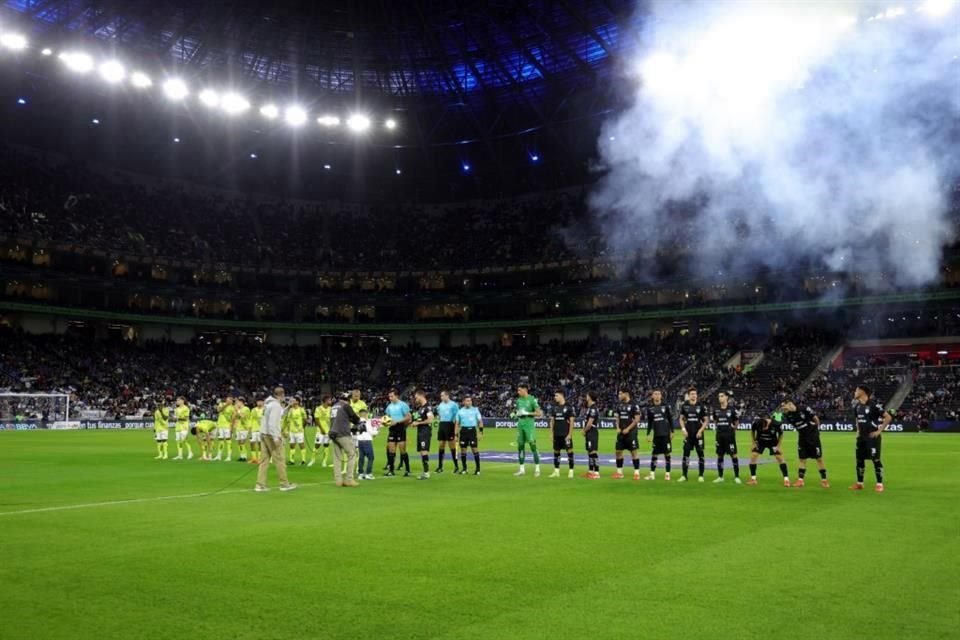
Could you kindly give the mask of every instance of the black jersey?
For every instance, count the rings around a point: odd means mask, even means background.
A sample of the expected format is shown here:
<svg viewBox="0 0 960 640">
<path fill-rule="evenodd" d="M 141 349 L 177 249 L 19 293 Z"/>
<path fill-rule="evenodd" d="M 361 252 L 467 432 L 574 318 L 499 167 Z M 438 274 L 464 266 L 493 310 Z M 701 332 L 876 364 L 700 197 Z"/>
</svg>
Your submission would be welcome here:
<svg viewBox="0 0 960 640">
<path fill-rule="evenodd" d="M 568 404 L 555 404 L 551 411 L 550 416 L 553 420 L 553 431 L 554 435 L 562 436 L 566 436 L 569 428 L 568 420 L 575 417 L 575 410 Z"/>
<path fill-rule="evenodd" d="M 600 426 L 600 412 L 596 405 L 587 407 L 583 415 L 583 428 L 586 429 L 588 421 L 592 418 L 593 422 L 592 425 L 592 429 L 598 429 Z"/>
<path fill-rule="evenodd" d="M 753 432 L 754 438 L 759 444 L 775 445 L 778 443 L 782 434 L 782 423 L 773 419 L 769 419 L 769 421 L 765 420 L 759 421 L 753 425 Z"/>
<path fill-rule="evenodd" d="M 647 431 L 648 436 L 652 431 L 655 436 L 659 437 L 668 436 L 673 432 L 674 426 L 672 414 L 668 406 L 662 404 L 658 405 L 654 404 L 649 406 L 646 411 Z"/>
<path fill-rule="evenodd" d="M 731 437 L 735 435 L 736 426 L 739 422 L 739 414 L 736 409 L 728 405 L 727 408 L 718 407 L 713 410 L 712 417 L 718 437 Z"/>
<path fill-rule="evenodd" d="M 619 404 L 617 411 L 617 429 L 626 429 L 634 419 L 638 417 L 641 413 L 640 407 L 637 404 L 630 402 Z"/>
<path fill-rule="evenodd" d="M 798 439 L 802 442 L 816 442 L 819 438 L 819 430 L 815 419 L 817 414 L 809 407 L 803 407 L 794 412 L 787 414 L 786 417 L 794 427 L 798 433 Z"/>
<path fill-rule="evenodd" d="M 685 427 L 689 438 L 694 438 L 701 427 L 703 421 L 707 416 L 706 408 L 702 405 L 698 404 L 695 405 L 685 401 L 681 406 L 680 411 L 681 417 L 685 419 L 686 423 Z"/>
<path fill-rule="evenodd" d="M 420 422 L 431 419 L 434 414 L 432 407 L 427 403 L 422 406 L 414 407 L 411 412 L 412 423 Z M 425 425 L 417 425 L 420 427 L 431 427 L 429 423 Z"/>
<path fill-rule="evenodd" d="M 872 401 L 865 404 L 857 403 L 855 409 L 855 421 L 858 437 L 858 439 L 869 439 L 870 433 L 879 429 L 883 420 L 884 410 L 880 404 Z"/>
</svg>

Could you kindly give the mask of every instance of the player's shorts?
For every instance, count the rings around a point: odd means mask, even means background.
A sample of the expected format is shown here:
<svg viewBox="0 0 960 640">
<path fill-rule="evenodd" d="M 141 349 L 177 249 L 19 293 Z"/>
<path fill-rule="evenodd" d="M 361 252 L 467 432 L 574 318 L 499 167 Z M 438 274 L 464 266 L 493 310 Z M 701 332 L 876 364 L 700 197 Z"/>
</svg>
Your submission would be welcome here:
<svg viewBox="0 0 960 640">
<path fill-rule="evenodd" d="M 237 442 L 247 442 L 249 435 L 249 431 L 245 430 L 240 430 L 236 432 Z"/>
<path fill-rule="evenodd" d="M 517 429 L 517 443 L 518 447 L 522 447 L 526 444 L 536 444 L 536 428 L 533 424 L 521 426 L 519 423 Z"/>
<path fill-rule="evenodd" d="M 698 458 L 704 458 L 704 442 L 703 438 L 698 439 L 689 437 L 684 439 L 683 444 L 683 457 L 687 458 L 694 450 L 697 454 Z"/>
<path fill-rule="evenodd" d="M 155 440 L 158 442 L 167 442 L 169 434 L 167 429 L 165 429 L 161 431 L 155 431 Z"/>
<path fill-rule="evenodd" d="M 739 453 L 735 436 L 727 435 L 717 435 L 715 445 L 716 456 L 727 455 L 735 456 Z"/>
<path fill-rule="evenodd" d="M 474 448 L 478 448 L 478 432 L 477 428 L 469 428 L 461 427 L 459 435 L 459 445 L 461 449 L 469 447 Z"/>
<path fill-rule="evenodd" d="M 177 430 L 175 435 L 177 442 L 182 442 L 186 441 L 189 434 L 189 430 Z"/>
<path fill-rule="evenodd" d="M 776 443 L 757 441 L 753 448 L 753 452 L 762 455 L 764 451 L 768 451 L 770 455 L 781 455 L 781 452 Z"/>
<path fill-rule="evenodd" d="M 598 451 L 599 435 L 599 428 L 594 427 L 584 434 L 586 452 Z"/>
<path fill-rule="evenodd" d="M 417 453 L 430 451 L 432 436 L 432 428 L 428 425 L 424 426 L 418 426 L 417 431 Z"/>
<path fill-rule="evenodd" d="M 618 433 L 615 447 L 616 451 L 623 451 L 625 450 L 634 451 L 639 449 L 639 444 L 637 436 L 637 432 L 635 429 L 628 434 L 624 434 Z"/>
<path fill-rule="evenodd" d="M 569 450 L 573 448 L 572 438 L 568 439 L 565 435 L 561 435 L 553 434 L 553 449 L 556 451 L 565 450 Z"/>
<path fill-rule="evenodd" d="M 654 436 L 653 441 L 653 449 L 651 455 L 670 455 L 672 452 L 672 443 L 669 436 Z"/>
<path fill-rule="evenodd" d="M 406 426 L 400 425 L 390 425 L 388 432 L 388 442 L 397 443 L 406 443 L 407 437 Z"/>
<path fill-rule="evenodd" d="M 305 444 L 305 434 L 302 432 L 291 432 L 289 435 L 289 444 Z"/>
<path fill-rule="evenodd" d="M 318 431 L 315 438 L 315 446 L 328 446 L 330 443 L 330 439 L 329 435 Z"/>
<path fill-rule="evenodd" d="M 232 432 L 230 428 L 217 428 L 216 435 L 219 439 L 223 439 L 227 440 L 231 438 L 231 434 Z"/>
<path fill-rule="evenodd" d="M 857 439 L 856 451 L 857 459 L 863 459 L 861 460 L 879 458 L 881 454 L 881 437 L 873 439 Z"/>
<path fill-rule="evenodd" d="M 250 439 L 251 443 L 260 443 L 261 441 L 261 431 L 254 431 L 251 433 L 251 437 Z"/>
<path fill-rule="evenodd" d="M 798 442 L 798 459 L 818 459 L 822 457 L 822 450 L 820 442 L 818 438 L 816 441 L 806 442 L 802 441 Z"/>
<path fill-rule="evenodd" d="M 437 438 L 439 442 L 446 442 L 453 441 L 456 435 L 455 430 L 455 426 L 453 422 L 440 422 L 438 429 Z"/>
</svg>

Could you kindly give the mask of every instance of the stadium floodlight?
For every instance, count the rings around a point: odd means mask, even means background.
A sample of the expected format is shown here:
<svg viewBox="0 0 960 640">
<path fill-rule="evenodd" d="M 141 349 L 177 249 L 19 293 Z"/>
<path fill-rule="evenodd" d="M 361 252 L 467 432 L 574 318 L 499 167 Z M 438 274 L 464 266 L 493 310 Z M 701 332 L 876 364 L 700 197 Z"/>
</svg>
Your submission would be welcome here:
<svg viewBox="0 0 960 640">
<path fill-rule="evenodd" d="M 279 115 L 279 110 L 277 106 L 273 104 L 268 104 L 261 107 L 259 111 L 261 115 L 269 119 L 276 119 Z"/>
<path fill-rule="evenodd" d="M 328 163 L 327 163 L 323 165 L 323 167 L 325 170 L 329 170 L 332 168 L 330 164 Z"/>
<path fill-rule="evenodd" d="M 212 108 L 219 106 L 220 102 L 220 96 L 215 90 L 207 88 L 201 91 L 198 96 L 201 102 L 206 106 Z"/>
<path fill-rule="evenodd" d="M 303 125 L 307 119 L 307 113 L 303 108 L 297 105 L 292 105 L 287 107 L 284 114 L 286 122 L 291 126 L 298 127 Z"/>
<path fill-rule="evenodd" d="M 44 56 L 50 56 L 53 54 L 53 50 L 51 48 L 47 47 L 41 50 L 41 54 Z"/>
<path fill-rule="evenodd" d="M 13 51 L 21 51 L 25 49 L 28 43 L 26 37 L 19 33 L 9 32 L 0 35 L 0 43 L 3 47 Z"/>
<path fill-rule="evenodd" d="M 17 99 L 17 104 L 22 106 L 27 104 L 27 99 L 22 97 Z"/>
<path fill-rule="evenodd" d="M 926 0 L 917 10 L 924 13 L 932 17 L 941 17 L 946 15 L 952 10 L 956 0 Z"/>
<path fill-rule="evenodd" d="M 122 64 L 115 60 L 110 60 L 101 64 L 99 68 L 99 74 L 105 81 L 111 84 L 115 84 L 120 82 L 126 77 L 126 70 Z"/>
<path fill-rule="evenodd" d="M 352 114 L 347 121 L 347 125 L 352 131 L 360 133 L 369 129 L 371 123 L 369 117 L 361 114 Z"/>
<path fill-rule="evenodd" d="M 93 59 L 90 55 L 83 52 L 71 51 L 61 53 L 58 58 L 65 63 L 68 69 L 77 73 L 88 73 L 93 69 L 94 65 Z"/>
<path fill-rule="evenodd" d="M 396 120 L 392 119 L 394 118 L 390 118 L 385 121 L 385 128 L 389 130 L 394 130 L 397 126 Z"/>
<path fill-rule="evenodd" d="M 186 84 L 180 78 L 170 78 L 164 83 L 163 88 L 164 93 L 169 99 L 177 101 L 182 100 L 189 94 L 189 91 Z"/>
<path fill-rule="evenodd" d="M 395 171 L 396 175 L 398 175 L 398 176 L 402 174 L 402 172 L 400 168 L 397 168 Z"/>
<path fill-rule="evenodd" d="M 338 116 L 330 114 L 326 114 L 317 118 L 317 122 L 321 125 L 327 127 L 333 127 L 338 126 L 342 123 Z"/>
<path fill-rule="evenodd" d="M 143 89 L 151 87 L 153 83 L 150 77 L 145 73 L 141 71 L 134 71 L 131 75 L 131 83 L 136 88 Z"/>
<path fill-rule="evenodd" d="M 221 100 L 221 108 L 229 115 L 238 115 L 247 111 L 250 107 L 250 103 L 241 95 L 235 92 L 229 92 L 224 94 Z"/>
</svg>

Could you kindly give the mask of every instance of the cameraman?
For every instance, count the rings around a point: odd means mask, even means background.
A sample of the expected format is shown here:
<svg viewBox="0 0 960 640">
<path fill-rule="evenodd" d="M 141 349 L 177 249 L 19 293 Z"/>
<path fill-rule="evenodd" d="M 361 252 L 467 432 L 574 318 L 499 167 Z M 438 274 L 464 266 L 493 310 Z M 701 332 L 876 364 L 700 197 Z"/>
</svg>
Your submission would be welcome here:
<svg viewBox="0 0 960 640">
<path fill-rule="evenodd" d="M 360 432 L 361 419 L 349 404 L 349 394 L 344 394 L 330 409 L 331 426 L 329 434 L 333 445 L 335 486 L 350 487 L 360 486 L 353 477 L 356 466 L 357 451 L 352 436 L 353 432 Z M 344 472 L 343 463 L 344 454 L 346 454 L 347 462 L 347 467 Z"/>
</svg>

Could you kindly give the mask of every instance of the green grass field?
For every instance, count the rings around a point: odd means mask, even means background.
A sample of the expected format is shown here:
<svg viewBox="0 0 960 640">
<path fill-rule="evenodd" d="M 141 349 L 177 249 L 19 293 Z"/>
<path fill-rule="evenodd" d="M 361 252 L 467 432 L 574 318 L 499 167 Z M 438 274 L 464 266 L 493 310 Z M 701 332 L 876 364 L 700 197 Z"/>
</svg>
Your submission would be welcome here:
<svg viewBox="0 0 960 640">
<path fill-rule="evenodd" d="M 4 560 L 0 568 L 0 597 L 5 613 L 1 638 L 348 638 L 352 639 L 589 638 L 956 638 L 960 632 L 960 436 L 891 434 L 885 437 L 886 494 L 848 492 L 853 476 L 853 435 L 824 434 L 824 446 L 833 489 L 820 489 L 815 470 L 806 489 L 783 489 L 775 465 L 762 466 L 759 487 L 705 484 L 513 477 L 514 465 L 487 464 L 481 477 L 443 475 L 422 483 L 408 479 L 379 479 L 355 489 L 337 489 L 328 470 L 293 468 L 290 476 L 303 487 L 292 493 L 253 494 L 254 467 L 240 464 L 155 461 L 151 432 L 0 432 L 0 528 Z M 483 447 L 507 451 L 513 433 L 488 431 Z M 376 443 L 378 476 L 383 462 L 382 441 Z M 787 434 L 787 452 L 795 452 L 794 434 Z"/>
</svg>

